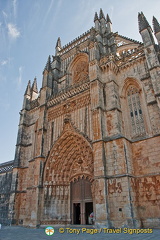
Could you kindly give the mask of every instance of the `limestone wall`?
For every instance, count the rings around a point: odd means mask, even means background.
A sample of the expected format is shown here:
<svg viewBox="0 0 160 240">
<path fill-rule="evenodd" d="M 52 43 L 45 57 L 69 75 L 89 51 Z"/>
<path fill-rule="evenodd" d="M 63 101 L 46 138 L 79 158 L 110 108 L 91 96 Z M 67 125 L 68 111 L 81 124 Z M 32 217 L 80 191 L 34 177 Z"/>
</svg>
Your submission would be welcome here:
<svg viewBox="0 0 160 240">
<path fill-rule="evenodd" d="M 134 193 L 133 201 L 135 205 L 135 206 L 134 210 L 138 213 L 138 217 L 141 223 L 141 227 L 145 228 L 150 227 L 159 228 L 160 220 L 159 216 L 160 208 L 160 176 L 158 175 L 152 175 L 154 176 L 149 176 L 134 178 L 132 178 L 131 185 Z"/>
<path fill-rule="evenodd" d="M 149 174 L 155 175 L 153 174 L 159 174 L 160 170 L 160 163 L 159 158 L 160 154 L 160 150 L 159 146 L 160 142 L 160 137 L 158 136 L 156 137 L 150 138 L 142 141 L 138 141 L 134 143 L 132 143 L 133 158 L 134 172 L 136 176 L 137 176 Z"/>
<path fill-rule="evenodd" d="M 10 191 L 11 187 L 12 175 L 13 161 L 8 162 L 3 164 L 0 164 L 0 223 L 3 224 L 7 224 L 7 225 L 11 223 L 11 221 L 8 217 L 9 209 L 9 205 Z"/>
</svg>

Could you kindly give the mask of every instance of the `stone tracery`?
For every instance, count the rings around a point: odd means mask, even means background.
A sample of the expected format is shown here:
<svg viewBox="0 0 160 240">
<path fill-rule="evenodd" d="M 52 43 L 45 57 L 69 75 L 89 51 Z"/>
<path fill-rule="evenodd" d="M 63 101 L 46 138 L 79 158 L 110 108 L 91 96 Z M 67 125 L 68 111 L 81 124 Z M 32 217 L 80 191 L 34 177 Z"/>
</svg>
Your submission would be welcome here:
<svg viewBox="0 0 160 240">
<path fill-rule="evenodd" d="M 137 88 L 133 85 L 131 85 L 128 89 L 127 93 L 128 107 L 129 105 L 130 116 L 132 131 L 132 137 L 140 136 L 145 134 L 145 129 L 143 116 L 141 104 L 140 99 L 139 92 Z"/>
</svg>

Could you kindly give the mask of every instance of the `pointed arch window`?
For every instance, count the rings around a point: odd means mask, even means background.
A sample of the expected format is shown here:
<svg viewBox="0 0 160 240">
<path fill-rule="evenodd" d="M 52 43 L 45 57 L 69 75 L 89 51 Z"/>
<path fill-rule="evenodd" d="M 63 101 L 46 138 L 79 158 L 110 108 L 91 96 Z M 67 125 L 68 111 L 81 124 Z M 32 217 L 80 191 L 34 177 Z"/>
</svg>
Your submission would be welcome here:
<svg viewBox="0 0 160 240">
<path fill-rule="evenodd" d="M 131 124 L 131 133 L 132 137 L 139 137 L 145 135 L 146 131 L 145 130 L 144 118 L 142 109 L 140 97 L 139 90 L 133 85 L 131 85 L 128 89 L 127 93 L 127 97 L 129 109 L 129 116 Z"/>
</svg>

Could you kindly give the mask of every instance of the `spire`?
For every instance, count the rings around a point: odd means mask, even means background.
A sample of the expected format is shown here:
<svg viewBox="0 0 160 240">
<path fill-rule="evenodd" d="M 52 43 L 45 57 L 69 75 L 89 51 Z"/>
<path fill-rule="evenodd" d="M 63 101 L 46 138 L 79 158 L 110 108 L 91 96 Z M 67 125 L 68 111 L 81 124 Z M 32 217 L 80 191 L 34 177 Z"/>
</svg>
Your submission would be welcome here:
<svg viewBox="0 0 160 240">
<path fill-rule="evenodd" d="M 97 20 L 99 20 L 98 17 L 98 15 L 96 11 L 95 13 L 94 22 Z"/>
<path fill-rule="evenodd" d="M 108 14 L 107 13 L 106 20 L 107 28 L 107 32 L 109 35 L 112 31 L 112 23 Z"/>
<path fill-rule="evenodd" d="M 100 11 L 99 17 L 100 19 L 104 18 L 105 20 L 104 14 L 101 8 Z"/>
<path fill-rule="evenodd" d="M 155 34 L 159 32 L 160 32 L 160 25 L 156 18 L 153 16 L 153 26 L 154 32 Z"/>
<path fill-rule="evenodd" d="M 153 16 L 153 27 L 156 39 L 157 39 L 159 45 L 160 47 L 160 25 L 156 18 Z"/>
<path fill-rule="evenodd" d="M 37 80 L 35 76 L 32 86 L 31 91 L 31 100 L 35 100 L 38 96 L 38 91 L 37 84 Z"/>
<path fill-rule="evenodd" d="M 38 93 L 37 82 L 37 80 L 35 76 L 32 86 L 32 91 L 35 91 L 33 92 Z"/>
<path fill-rule="evenodd" d="M 139 32 L 143 31 L 145 29 L 150 28 L 151 30 L 151 28 L 146 18 L 143 13 L 143 12 L 139 13 L 138 12 L 138 16 L 139 28 Z"/>
<path fill-rule="evenodd" d="M 57 41 L 55 51 L 56 49 L 56 56 L 59 55 L 59 51 L 61 50 L 61 41 L 59 36 Z"/>
<path fill-rule="evenodd" d="M 59 36 L 57 42 L 56 47 L 57 47 L 61 48 L 61 41 Z"/>
<path fill-rule="evenodd" d="M 97 12 L 95 12 L 94 21 L 95 25 L 95 29 L 96 31 L 100 31 L 100 25 L 98 16 Z"/>
<path fill-rule="evenodd" d="M 31 97 L 31 83 L 29 79 L 28 84 L 26 88 L 26 90 L 24 96 L 23 105 L 22 109 L 28 109 L 29 108 L 29 104 Z"/>
<path fill-rule="evenodd" d="M 46 65 L 44 69 L 45 70 L 50 71 L 51 69 L 51 60 L 50 55 L 49 55 Z"/>
<path fill-rule="evenodd" d="M 29 79 L 28 84 L 26 88 L 26 90 L 24 95 L 32 96 L 31 95 L 31 81 Z"/>
<path fill-rule="evenodd" d="M 111 23 L 112 25 L 112 23 L 108 14 L 107 15 L 106 19 L 107 23 Z"/>
<path fill-rule="evenodd" d="M 42 88 L 48 87 L 46 88 L 52 88 L 52 72 L 54 69 L 54 63 L 53 61 L 51 66 L 51 59 L 50 55 L 49 55 L 46 65 L 43 72 Z"/>
</svg>

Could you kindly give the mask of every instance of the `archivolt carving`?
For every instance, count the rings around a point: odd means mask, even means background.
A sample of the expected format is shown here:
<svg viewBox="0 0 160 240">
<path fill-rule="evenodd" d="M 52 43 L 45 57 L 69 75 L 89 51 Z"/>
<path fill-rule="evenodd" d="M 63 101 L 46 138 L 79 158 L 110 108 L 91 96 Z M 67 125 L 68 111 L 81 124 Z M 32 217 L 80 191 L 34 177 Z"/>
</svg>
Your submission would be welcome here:
<svg viewBox="0 0 160 240">
<path fill-rule="evenodd" d="M 76 176 L 85 175 L 89 177 L 93 176 L 93 163 L 92 150 L 90 145 L 86 139 L 75 131 L 76 130 L 72 127 L 70 122 L 66 122 L 68 123 L 65 123 L 64 130 L 61 136 L 57 141 L 53 147 L 48 158 L 45 169 L 44 183 L 47 184 L 66 184 L 70 182 L 73 178 L 76 178 Z"/>
<path fill-rule="evenodd" d="M 142 88 L 141 87 L 140 82 L 136 79 L 127 77 L 129 78 L 125 79 L 124 84 L 120 89 L 120 93 L 121 97 L 126 97 L 126 94 L 128 90 L 129 86 L 133 85 L 138 88 L 140 92 Z"/>
</svg>

